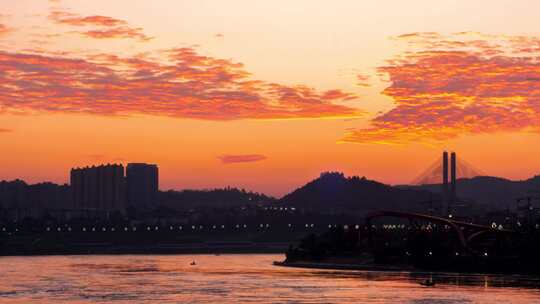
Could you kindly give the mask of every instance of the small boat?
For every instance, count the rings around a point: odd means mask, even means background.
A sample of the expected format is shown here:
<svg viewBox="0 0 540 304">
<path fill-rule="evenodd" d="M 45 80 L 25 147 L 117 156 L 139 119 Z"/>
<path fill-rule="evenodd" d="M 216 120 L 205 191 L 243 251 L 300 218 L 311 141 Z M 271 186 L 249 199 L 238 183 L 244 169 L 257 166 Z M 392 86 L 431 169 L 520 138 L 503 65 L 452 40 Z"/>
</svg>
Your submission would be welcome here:
<svg viewBox="0 0 540 304">
<path fill-rule="evenodd" d="M 426 279 L 425 281 L 418 283 L 421 285 L 429 287 L 435 286 L 435 282 L 432 280 Z"/>
<path fill-rule="evenodd" d="M 196 263 L 197 262 L 193 261 L 189 264 L 192 266 L 196 265 Z"/>
</svg>

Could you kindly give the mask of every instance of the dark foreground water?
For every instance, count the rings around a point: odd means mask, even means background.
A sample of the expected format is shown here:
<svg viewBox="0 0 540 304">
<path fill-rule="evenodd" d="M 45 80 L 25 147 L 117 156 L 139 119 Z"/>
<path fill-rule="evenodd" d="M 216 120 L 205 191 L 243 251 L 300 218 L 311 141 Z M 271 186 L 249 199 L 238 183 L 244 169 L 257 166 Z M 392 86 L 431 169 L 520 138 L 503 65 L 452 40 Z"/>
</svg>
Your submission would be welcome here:
<svg viewBox="0 0 540 304">
<path fill-rule="evenodd" d="M 413 274 L 406 272 L 377 272 L 312 270 L 272 266 L 272 260 L 282 260 L 282 255 L 185 255 L 63 256 L 31 257 L 0 257 L 0 302 L 7 303 L 159 303 L 427 303 L 540 303 L 540 278 L 523 276 L 498 276 L 445 274 L 431 275 L 437 283 L 435 287 L 422 287 L 418 282 L 428 278 L 431 274 Z M 189 265 L 194 259 L 198 265 Z"/>
</svg>

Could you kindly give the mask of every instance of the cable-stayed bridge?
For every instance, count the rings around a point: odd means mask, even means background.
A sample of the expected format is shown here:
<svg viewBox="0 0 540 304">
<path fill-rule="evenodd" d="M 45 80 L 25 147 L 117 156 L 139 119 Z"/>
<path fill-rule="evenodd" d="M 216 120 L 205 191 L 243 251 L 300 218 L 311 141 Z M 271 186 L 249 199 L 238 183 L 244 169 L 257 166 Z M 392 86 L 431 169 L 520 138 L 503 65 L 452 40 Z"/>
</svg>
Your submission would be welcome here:
<svg viewBox="0 0 540 304">
<path fill-rule="evenodd" d="M 417 177 L 413 180 L 411 184 L 415 185 L 438 184 L 444 184 L 444 154 L 435 161 L 425 170 Z M 477 176 L 482 176 L 486 174 L 476 168 L 468 162 L 464 160 L 460 157 L 459 159 L 456 159 L 455 170 L 456 179 L 463 178 L 471 178 Z"/>
<path fill-rule="evenodd" d="M 438 159 L 411 183 L 415 185 L 441 184 L 441 196 L 443 209 L 443 214 L 446 216 L 452 216 L 453 209 L 458 201 L 457 190 L 457 179 L 462 178 L 472 178 L 472 177 L 484 175 L 482 172 L 464 160 L 458 159 L 455 152 L 447 153 L 449 152 L 444 151 L 441 158 Z"/>
</svg>

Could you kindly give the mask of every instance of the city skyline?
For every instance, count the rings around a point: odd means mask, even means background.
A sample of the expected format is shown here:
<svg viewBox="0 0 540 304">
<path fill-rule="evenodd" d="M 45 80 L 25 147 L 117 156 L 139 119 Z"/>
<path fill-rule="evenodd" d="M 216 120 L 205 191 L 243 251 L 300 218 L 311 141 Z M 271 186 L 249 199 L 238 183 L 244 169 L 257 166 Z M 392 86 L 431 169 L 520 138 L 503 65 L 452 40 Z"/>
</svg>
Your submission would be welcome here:
<svg viewBox="0 0 540 304">
<path fill-rule="evenodd" d="M 287 303 L 532 303 L 540 299 L 540 102 L 540 0 L 387 0 L 369 1 L 347 0 L 226 0 L 5 0 L 0 2 L 0 297 L 0 302 L 79 303 Z"/>
<path fill-rule="evenodd" d="M 226 189 L 235 189 L 263 195 L 268 195 L 277 199 L 282 198 L 300 188 L 301 184 L 297 185 L 290 192 L 280 196 L 276 196 L 235 185 L 227 185 L 219 187 L 209 188 L 164 188 L 160 186 L 158 165 L 139 162 L 127 162 L 125 165 L 121 163 L 95 163 L 82 166 L 75 166 L 70 169 L 70 180 L 65 183 L 56 183 L 49 180 L 37 181 L 32 183 L 20 178 L 9 180 L 0 180 L 0 182 L 9 183 L 19 182 L 32 186 L 47 185 L 66 186 L 80 188 L 73 183 L 81 184 L 85 179 L 79 175 L 83 172 L 95 171 L 94 178 L 101 176 L 98 170 L 119 169 L 122 185 L 126 202 L 138 207 L 150 207 L 157 199 L 154 193 L 170 191 L 210 191 Z M 442 196 L 452 200 L 456 198 L 456 180 L 472 180 L 476 178 L 482 179 L 486 178 L 514 183 L 525 182 L 537 179 L 540 175 L 530 176 L 521 180 L 513 180 L 502 177 L 486 175 L 466 161 L 457 158 L 457 152 L 442 151 L 442 158 L 440 157 L 418 176 L 413 180 L 409 182 L 395 185 L 387 184 L 388 186 L 405 187 L 441 186 Z M 336 174 L 344 178 L 357 179 L 361 178 L 383 184 L 384 182 L 371 179 L 365 176 L 349 175 L 339 171 L 328 170 L 319 172 L 318 177 Z M 309 181 L 302 183 L 306 184 L 313 181 L 318 176 L 312 176 Z M 80 205 L 76 200 L 82 200 L 74 197 L 75 205 Z M 87 195 L 90 193 L 84 194 L 80 190 L 78 196 Z M 95 181 L 99 184 L 103 183 Z"/>
<path fill-rule="evenodd" d="M 427 1 L 364 3 L 344 0 L 337 4 L 315 1 L 256 3 L 235 0 L 226 4 L 215 1 L 186 2 L 162 1 L 158 7 L 144 1 L 87 2 L 74 0 L 3 2 L 0 25 L 0 180 L 20 178 L 30 182 L 49 181 L 66 184 L 69 170 L 74 164 L 123 163 L 149 160 L 160 165 L 160 183 L 162 189 L 196 189 L 235 186 L 280 197 L 324 171 L 340 171 L 392 184 L 408 184 L 446 149 L 456 151 L 487 175 L 521 180 L 538 174 L 540 107 L 540 41 L 536 12 L 540 4 L 533 1 L 441 1 L 436 6 Z"/>
</svg>

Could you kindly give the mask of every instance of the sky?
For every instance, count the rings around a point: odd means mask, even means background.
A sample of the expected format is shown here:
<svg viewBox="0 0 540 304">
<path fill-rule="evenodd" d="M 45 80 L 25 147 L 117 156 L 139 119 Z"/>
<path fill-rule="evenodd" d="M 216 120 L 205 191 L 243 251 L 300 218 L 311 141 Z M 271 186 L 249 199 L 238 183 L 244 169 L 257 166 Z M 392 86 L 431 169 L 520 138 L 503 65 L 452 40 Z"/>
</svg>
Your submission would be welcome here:
<svg viewBox="0 0 540 304">
<path fill-rule="evenodd" d="M 409 183 L 439 158 L 443 150 L 453 151 L 484 174 L 522 180 L 540 173 L 540 30 L 540 1 L 455 0 L 451 1 L 351 1 L 283 0 L 266 1 L 90 0 L 0 0 L 0 179 L 22 179 L 32 183 L 44 181 L 67 183 L 70 168 L 95 164 L 141 162 L 159 164 L 161 189 L 202 189 L 233 186 L 277 196 L 284 195 L 326 171 L 340 171 L 392 184 Z"/>
</svg>

